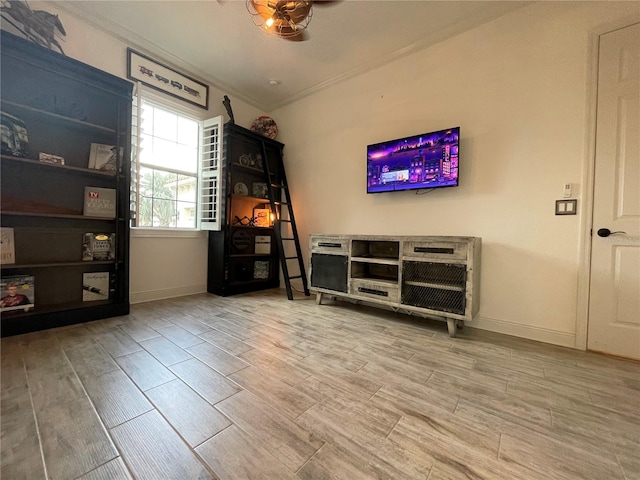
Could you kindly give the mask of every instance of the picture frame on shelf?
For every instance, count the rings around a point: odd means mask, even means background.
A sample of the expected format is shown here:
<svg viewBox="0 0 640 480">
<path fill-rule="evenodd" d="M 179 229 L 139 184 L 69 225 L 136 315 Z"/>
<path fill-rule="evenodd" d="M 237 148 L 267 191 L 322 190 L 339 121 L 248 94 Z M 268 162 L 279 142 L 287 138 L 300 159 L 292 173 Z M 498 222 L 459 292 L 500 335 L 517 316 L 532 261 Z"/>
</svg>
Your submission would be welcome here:
<svg viewBox="0 0 640 480">
<path fill-rule="evenodd" d="M 0 115 L 1 135 L 1 153 L 13 156 L 26 158 L 29 152 L 29 142 L 27 129 L 24 121 L 19 118 L 9 114 L 3 111 Z"/>
<path fill-rule="evenodd" d="M 234 184 L 233 191 L 234 194 L 244 196 L 248 196 L 249 190 L 248 192 L 248 188 L 245 183 L 241 182 L 238 182 Z"/>
<path fill-rule="evenodd" d="M 65 165 L 65 161 L 63 157 L 56 155 L 40 152 L 39 155 L 39 160 L 42 164 L 43 163 L 58 165 Z"/>
<path fill-rule="evenodd" d="M 254 273 L 253 278 L 257 280 L 265 280 L 269 278 L 269 272 L 270 262 L 267 260 L 256 260 L 254 263 Z"/>
<path fill-rule="evenodd" d="M 209 86 L 201 82 L 128 47 L 127 49 L 127 78 L 140 82 L 149 87 L 204 109 L 208 109 L 209 95 Z"/>
<path fill-rule="evenodd" d="M 253 182 L 252 187 L 252 195 L 253 197 L 262 198 L 267 198 L 268 196 L 267 184 L 264 182 Z"/>
<path fill-rule="evenodd" d="M 259 227 L 271 227 L 271 210 L 268 208 L 254 208 L 253 210 L 254 226 Z"/>
</svg>

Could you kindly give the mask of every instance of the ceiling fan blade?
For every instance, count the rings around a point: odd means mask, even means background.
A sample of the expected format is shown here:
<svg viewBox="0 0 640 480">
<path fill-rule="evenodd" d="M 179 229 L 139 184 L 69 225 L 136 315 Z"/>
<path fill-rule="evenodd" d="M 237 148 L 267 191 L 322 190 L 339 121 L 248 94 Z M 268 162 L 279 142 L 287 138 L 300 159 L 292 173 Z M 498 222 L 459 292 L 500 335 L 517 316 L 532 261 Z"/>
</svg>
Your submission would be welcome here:
<svg viewBox="0 0 640 480">
<path fill-rule="evenodd" d="M 297 34 L 292 36 L 280 37 L 286 40 L 292 42 L 301 42 L 309 40 L 310 38 L 308 31 L 305 29 L 306 30 L 302 30 Z"/>
<path fill-rule="evenodd" d="M 323 7 L 321 8 L 333 6 L 337 4 L 342 2 L 342 0 L 313 0 L 312 3 L 314 7 Z"/>
</svg>

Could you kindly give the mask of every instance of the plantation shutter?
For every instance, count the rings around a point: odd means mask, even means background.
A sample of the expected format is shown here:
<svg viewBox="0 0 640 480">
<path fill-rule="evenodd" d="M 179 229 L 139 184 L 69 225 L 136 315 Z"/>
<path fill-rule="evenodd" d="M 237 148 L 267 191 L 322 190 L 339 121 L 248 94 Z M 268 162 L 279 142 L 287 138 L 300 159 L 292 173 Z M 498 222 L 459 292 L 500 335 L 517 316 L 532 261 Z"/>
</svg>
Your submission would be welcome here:
<svg viewBox="0 0 640 480">
<path fill-rule="evenodd" d="M 199 175 L 198 216 L 198 228 L 202 230 L 221 230 L 220 218 L 222 177 L 221 168 L 222 115 L 204 121 L 201 129 Z"/>
<path fill-rule="evenodd" d="M 137 210 L 137 206 L 139 201 L 138 194 L 139 189 L 138 185 L 138 160 L 139 154 L 138 150 L 141 126 L 140 116 L 142 111 L 142 101 L 140 89 L 140 84 L 136 83 L 134 87 L 132 105 L 132 118 L 130 163 L 131 175 L 130 198 L 130 212 L 131 226 L 134 227 L 138 225 Z"/>
</svg>

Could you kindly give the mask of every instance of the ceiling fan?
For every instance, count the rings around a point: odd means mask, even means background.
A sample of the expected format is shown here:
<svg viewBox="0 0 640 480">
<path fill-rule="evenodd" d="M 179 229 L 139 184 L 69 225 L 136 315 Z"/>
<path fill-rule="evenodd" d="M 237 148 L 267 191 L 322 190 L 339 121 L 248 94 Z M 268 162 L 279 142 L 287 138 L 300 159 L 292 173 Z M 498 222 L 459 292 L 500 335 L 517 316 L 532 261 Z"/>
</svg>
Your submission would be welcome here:
<svg viewBox="0 0 640 480">
<path fill-rule="evenodd" d="M 262 28 L 268 33 L 275 36 L 289 40 L 298 41 L 306 40 L 305 31 L 310 22 L 313 15 L 313 6 L 325 5 L 335 2 L 326 0 L 246 0 L 246 5 L 249 12 L 253 17 L 254 24 Z"/>
</svg>

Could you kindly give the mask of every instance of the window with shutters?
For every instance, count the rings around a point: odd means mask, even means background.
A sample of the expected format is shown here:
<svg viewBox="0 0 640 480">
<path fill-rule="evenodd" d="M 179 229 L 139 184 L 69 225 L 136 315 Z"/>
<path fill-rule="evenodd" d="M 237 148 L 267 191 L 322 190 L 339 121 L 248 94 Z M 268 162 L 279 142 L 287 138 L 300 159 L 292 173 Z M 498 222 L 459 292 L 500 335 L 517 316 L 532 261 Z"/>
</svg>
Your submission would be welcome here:
<svg viewBox="0 0 640 480">
<path fill-rule="evenodd" d="M 219 228 L 218 216 L 219 196 L 218 180 L 219 169 L 221 117 L 204 121 L 177 110 L 154 98 L 148 99 L 140 89 L 134 99 L 132 122 L 132 159 L 131 210 L 132 226 L 140 228 L 210 230 Z"/>
</svg>

